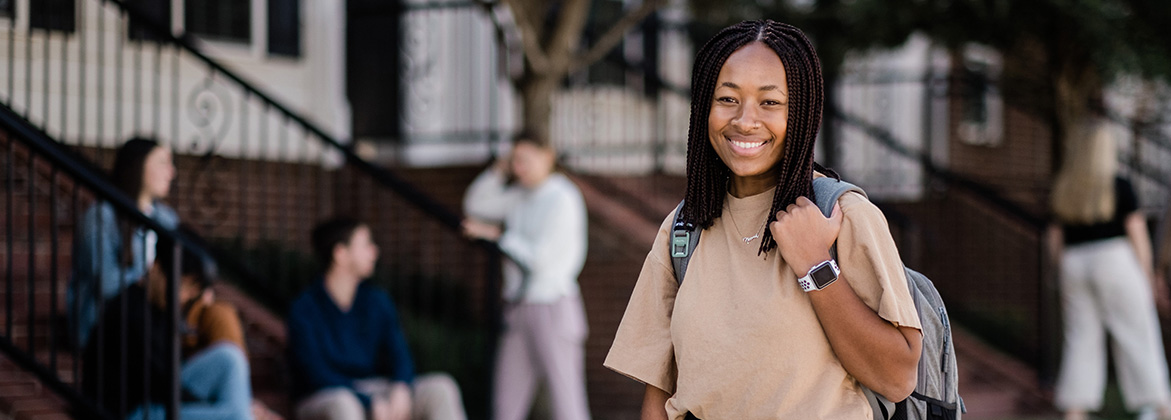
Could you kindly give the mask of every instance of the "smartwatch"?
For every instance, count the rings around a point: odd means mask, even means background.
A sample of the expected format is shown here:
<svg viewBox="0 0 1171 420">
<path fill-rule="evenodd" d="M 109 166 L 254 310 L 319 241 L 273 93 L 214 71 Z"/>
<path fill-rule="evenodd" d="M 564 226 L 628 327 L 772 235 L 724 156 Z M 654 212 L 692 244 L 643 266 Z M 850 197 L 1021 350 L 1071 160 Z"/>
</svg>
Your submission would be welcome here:
<svg viewBox="0 0 1171 420">
<path fill-rule="evenodd" d="M 806 293 L 817 290 L 821 290 L 833 283 L 839 277 L 840 271 L 836 263 L 833 259 L 829 259 L 818 264 L 811 268 L 805 276 L 798 279 L 798 282 Z"/>
</svg>

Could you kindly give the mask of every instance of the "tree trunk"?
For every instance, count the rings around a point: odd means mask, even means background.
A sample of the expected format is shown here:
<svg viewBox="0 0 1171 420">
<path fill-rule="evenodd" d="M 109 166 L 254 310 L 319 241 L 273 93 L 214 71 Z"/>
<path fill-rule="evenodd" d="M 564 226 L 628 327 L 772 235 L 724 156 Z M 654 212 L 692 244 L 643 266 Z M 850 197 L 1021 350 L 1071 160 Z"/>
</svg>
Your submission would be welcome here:
<svg viewBox="0 0 1171 420">
<path fill-rule="evenodd" d="M 543 0 L 503 0 L 513 10 L 517 29 L 521 36 L 521 45 L 526 59 L 524 76 L 514 80 L 521 94 L 523 123 L 524 130 L 530 132 L 545 144 L 551 144 L 551 118 L 552 96 L 558 89 L 562 80 L 572 71 L 581 69 L 600 59 L 617 45 L 627 31 L 664 4 L 666 0 L 645 0 L 641 6 L 628 12 L 617 22 L 600 36 L 598 42 L 583 54 L 577 53 L 588 20 L 591 0 L 566 0 L 553 4 Z M 557 10 L 556 24 L 552 27 L 547 27 L 549 10 Z"/>
<path fill-rule="evenodd" d="M 523 102 L 523 113 L 524 129 L 534 135 L 545 144 L 552 144 L 551 133 L 551 111 L 553 96 L 561 78 L 557 76 L 532 74 L 519 85 Z"/>
</svg>

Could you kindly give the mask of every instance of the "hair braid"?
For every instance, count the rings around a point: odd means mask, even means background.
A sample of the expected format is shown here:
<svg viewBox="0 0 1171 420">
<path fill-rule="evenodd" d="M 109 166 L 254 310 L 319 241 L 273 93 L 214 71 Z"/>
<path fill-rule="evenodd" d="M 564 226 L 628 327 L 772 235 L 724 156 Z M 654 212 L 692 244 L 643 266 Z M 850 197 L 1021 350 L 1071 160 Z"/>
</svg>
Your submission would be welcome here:
<svg viewBox="0 0 1171 420">
<path fill-rule="evenodd" d="M 712 98 L 720 71 L 729 56 L 751 42 L 761 42 L 774 51 L 784 66 L 789 102 L 784 149 L 778 165 L 779 173 L 776 190 L 766 223 L 774 222 L 776 213 L 794 202 L 799 195 L 815 199 L 811 183 L 814 169 L 837 178 L 837 174 L 813 161 L 814 144 L 822 118 L 824 86 L 820 63 L 812 43 L 800 30 L 790 25 L 769 20 L 742 22 L 723 29 L 699 50 L 693 68 L 691 92 L 692 96 L 687 159 L 687 187 L 682 215 L 685 221 L 707 229 L 721 214 L 731 172 L 714 151 L 708 137 L 708 121 Z M 765 228 L 759 252 L 763 253 L 777 247 L 769 229 Z"/>
</svg>

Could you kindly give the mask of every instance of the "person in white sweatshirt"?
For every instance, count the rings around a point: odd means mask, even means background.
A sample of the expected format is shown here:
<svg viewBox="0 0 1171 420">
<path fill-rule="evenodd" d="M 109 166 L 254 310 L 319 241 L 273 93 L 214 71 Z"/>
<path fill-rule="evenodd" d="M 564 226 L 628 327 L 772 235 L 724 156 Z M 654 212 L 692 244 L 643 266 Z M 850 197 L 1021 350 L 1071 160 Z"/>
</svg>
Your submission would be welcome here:
<svg viewBox="0 0 1171 420">
<path fill-rule="evenodd" d="M 505 254 L 503 298 L 507 301 L 494 374 L 493 418 L 497 420 L 522 420 L 528 417 L 537 386 L 542 381 L 547 385 L 554 420 L 588 420 L 590 416 L 585 387 L 584 344 L 588 330 L 577 278 L 584 264 L 587 250 L 587 213 L 580 190 L 564 175 L 555 171 L 555 151 L 530 135 L 521 135 L 515 140 L 510 158 L 498 161 L 475 179 L 465 194 L 463 231 L 467 237 L 497 242 Z"/>
</svg>

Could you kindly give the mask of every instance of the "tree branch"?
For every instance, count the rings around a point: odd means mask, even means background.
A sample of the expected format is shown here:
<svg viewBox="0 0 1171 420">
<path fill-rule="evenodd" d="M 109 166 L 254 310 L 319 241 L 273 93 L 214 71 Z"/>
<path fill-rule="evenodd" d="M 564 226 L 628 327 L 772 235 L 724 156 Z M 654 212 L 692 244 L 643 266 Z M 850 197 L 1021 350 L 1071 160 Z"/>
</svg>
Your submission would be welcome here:
<svg viewBox="0 0 1171 420">
<path fill-rule="evenodd" d="M 522 13 L 523 8 L 518 4 L 518 0 L 502 0 L 509 7 L 514 21 L 520 33 L 523 51 L 533 71 L 537 73 L 548 73 L 553 69 L 549 57 L 541 47 L 538 35 L 533 23 L 528 19 L 526 14 Z"/>
<path fill-rule="evenodd" d="M 619 43 L 629 30 L 666 3 L 666 0 L 644 0 L 639 8 L 627 14 L 605 32 L 587 52 L 575 58 L 568 69 L 569 73 L 573 73 L 594 63 L 602 58 Z"/>
<path fill-rule="evenodd" d="M 508 12 L 511 25 L 507 25 L 499 19 L 500 13 L 497 13 L 496 7 L 498 3 L 487 0 L 472 0 L 472 2 L 481 7 L 485 13 L 489 16 L 494 28 L 494 34 L 498 44 L 502 46 L 505 51 L 512 49 L 516 44 L 510 41 L 510 36 L 509 31 L 516 30 L 514 17 L 512 18 L 510 9 Z M 508 79 L 515 84 L 519 82 L 519 77 L 512 74 L 507 74 Z M 523 51 L 521 51 L 521 58 L 523 61 Z M 502 60 L 508 60 L 507 57 Z"/>
<path fill-rule="evenodd" d="M 547 53 L 553 67 L 554 76 L 560 78 L 565 75 L 572 62 L 574 52 L 578 47 L 588 19 L 591 0 L 563 0 L 560 5 L 560 11 L 556 25 L 547 47 Z"/>
</svg>

